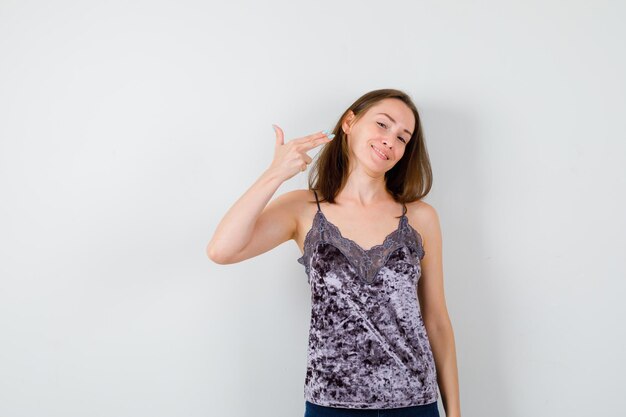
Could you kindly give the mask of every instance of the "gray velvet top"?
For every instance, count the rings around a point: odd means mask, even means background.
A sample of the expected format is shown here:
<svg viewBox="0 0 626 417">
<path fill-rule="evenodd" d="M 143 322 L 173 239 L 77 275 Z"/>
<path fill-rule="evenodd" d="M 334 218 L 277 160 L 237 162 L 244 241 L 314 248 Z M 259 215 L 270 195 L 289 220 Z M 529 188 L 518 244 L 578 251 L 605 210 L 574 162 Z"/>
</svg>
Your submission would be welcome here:
<svg viewBox="0 0 626 417">
<path fill-rule="evenodd" d="M 434 360 L 417 297 L 417 286 L 421 273 L 421 260 L 425 255 L 421 236 L 407 221 L 405 204 L 397 229 L 386 236 L 383 243 L 366 250 L 350 239 L 343 237 L 338 228 L 326 219 L 320 208 L 318 197 L 315 193 L 318 210 L 304 241 L 304 255 L 296 260 L 304 266 L 311 292 L 312 307 L 309 333 L 307 366 L 304 388 L 305 400 L 323 406 L 364 409 L 379 409 L 405 407 L 432 403 L 438 400 L 437 377 Z"/>
</svg>

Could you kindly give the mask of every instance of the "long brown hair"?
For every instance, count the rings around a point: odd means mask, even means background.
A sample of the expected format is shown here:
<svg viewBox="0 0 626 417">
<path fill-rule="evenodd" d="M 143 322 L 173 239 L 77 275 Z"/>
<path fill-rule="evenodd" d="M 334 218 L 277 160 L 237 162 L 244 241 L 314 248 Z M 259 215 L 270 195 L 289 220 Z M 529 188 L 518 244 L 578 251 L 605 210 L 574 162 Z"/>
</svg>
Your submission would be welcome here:
<svg viewBox="0 0 626 417">
<path fill-rule="evenodd" d="M 341 125 L 351 110 L 355 116 L 354 121 L 358 120 L 369 108 L 384 99 L 393 98 L 403 101 L 413 113 L 415 120 L 415 128 L 402 157 L 385 175 L 386 187 L 396 201 L 400 203 L 405 203 L 419 200 L 429 193 L 433 182 L 431 166 L 424 139 L 420 118 L 417 108 L 408 94 L 400 90 L 394 89 L 381 89 L 368 92 L 356 100 L 340 117 L 332 131 L 335 137 L 322 148 L 313 164 L 308 176 L 308 187 L 312 190 L 316 190 L 321 198 L 331 203 L 335 203 L 335 198 L 345 184 L 348 176 L 348 147 L 345 134 Z"/>
</svg>

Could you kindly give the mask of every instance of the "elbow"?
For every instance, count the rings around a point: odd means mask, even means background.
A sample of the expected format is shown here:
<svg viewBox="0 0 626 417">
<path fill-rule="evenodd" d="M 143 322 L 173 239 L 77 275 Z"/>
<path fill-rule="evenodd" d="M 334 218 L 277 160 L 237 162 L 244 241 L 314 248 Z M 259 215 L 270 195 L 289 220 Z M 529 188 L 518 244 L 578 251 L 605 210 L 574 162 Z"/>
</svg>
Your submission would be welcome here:
<svg viewBox="0 0 626 417">
<path fill-rule="evenodd" d="M 211 243 L 209 243 L 206 248 L 206 254 L 209 259 L 215 263 L 221 265 L 225 265 L 229 263 L 227 259 L 221 255 L 220 254 L 216 249 L 216 248 L 211 245 Z"/>
</svg>

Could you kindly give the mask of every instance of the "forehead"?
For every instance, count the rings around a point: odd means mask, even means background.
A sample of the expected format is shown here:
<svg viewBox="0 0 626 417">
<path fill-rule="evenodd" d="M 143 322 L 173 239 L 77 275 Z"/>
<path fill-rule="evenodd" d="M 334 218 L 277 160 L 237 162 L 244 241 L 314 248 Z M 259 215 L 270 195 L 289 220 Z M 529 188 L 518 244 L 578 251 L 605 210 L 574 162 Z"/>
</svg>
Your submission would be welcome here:
<svg viewBox="0 0 626 417">
<path fill-rule="evenodd" d="M 380 116 L 385 117 L 379 114 L 382 113 L 386 113 L 402 127 L 406 128 L 412 131 L 415 123 L 415 118 L 411 110 L 403 101 L 396 99 L 384 99 L 372 106 L 367 112 L 369 116 Z"/>
</svg>

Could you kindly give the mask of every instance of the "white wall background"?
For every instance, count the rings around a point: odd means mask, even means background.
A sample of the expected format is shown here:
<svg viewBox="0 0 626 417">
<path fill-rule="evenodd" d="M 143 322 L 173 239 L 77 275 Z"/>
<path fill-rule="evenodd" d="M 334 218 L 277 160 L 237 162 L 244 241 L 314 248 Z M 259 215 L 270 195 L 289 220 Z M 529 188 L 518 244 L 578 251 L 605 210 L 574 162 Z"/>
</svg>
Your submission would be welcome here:
<svg viewBox="0 0 626 417">
<path fill-rule="evenodd" d="M 438 210 L 443 225 L 446 296 L 456 335 L 463 417 L 619 415 L 626 380 L 624 316 L 626 165 L 626 54 L 624 49 L 626 6 L 619 1 L 346 1 L 342 2 L 54 1 L 0 0 L 0 411 L 2 417 L 108 416 L 302 416 L 304 408 L 303 390 L 311 296 L 294 241 L 240 264 L 221 266 L 210 262 L 203 251 L 223 214 L 271 162 L 275 137 L 270 123 L 280 124 L 289 140 L 332 126 L 345 108 L 361 94 L 376 88 L 400 88 L 412 95 L 420 109 L 435 176 L 434 188 L 426 200 Z M 307 186 L 304 173 L 286 182 L 276 194 Z"/>
</svg>

